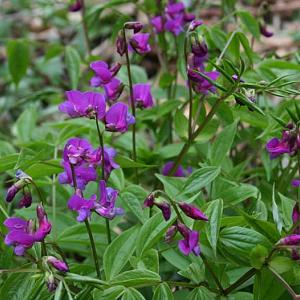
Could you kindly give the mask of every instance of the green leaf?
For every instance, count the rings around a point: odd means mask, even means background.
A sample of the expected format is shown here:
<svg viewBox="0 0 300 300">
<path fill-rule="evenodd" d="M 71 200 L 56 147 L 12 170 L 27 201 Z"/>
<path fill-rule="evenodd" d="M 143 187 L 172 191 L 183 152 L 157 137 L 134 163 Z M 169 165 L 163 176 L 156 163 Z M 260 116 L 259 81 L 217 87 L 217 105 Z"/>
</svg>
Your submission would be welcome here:
<svg viewBox="0 0 300 300">
<path fill-rule="evenodd" d="M 140 269 L 146 269 L 154 272 L 157 273 L 159 272 L 159 260 L 158 251 L 154 249 L 147 249 L 149 250 L 145 251 L 140 259 L 137 264 L 137 268 Z"/>
<path fill-rule="evenodd" d="M 217 199 L 210 202 L 208 207 L 205 212 L 206 215 L 209 219 L 209 221 L 207 222 L 205 227 L 207 238 L 209 242 L 213 249 L 215 256 L 216 254 L 217 244 L 219 233 L 221 222 L 222 215 L 223 211 L 223 200 L 221 199 Z"/>
<path fill-rule="evenodd" d="M 63 169 L 61 165 L 60 164 L 60 160 L 56 160 L 52 159 L 54 160 L 43 161 L 35 163 L 29 167 L 24 170 L 27 173 L 34 179 L 36 178 L 37 179 L 44 176 L 50 176 L 54 174 L 57 174 L 63 171 Z"/>
<path fill-rule="evenodd" d="M 182 110 L 180 110 L 178 109 L 175 114 L 174 119 L 175 130 L 178 135 L 183 138 L 187 138 L 188 126 L 188 121 L 184 114 L 183 114 Z"/>
<path fill-rule="evenodd" d="M 78 51 L 70 46 L 65 47 L 65 61 L 68 73 L 71 86 L 72 89 L 76 89 L 78 86 L 79 79 L 80 75 L 80 67 L 81 59 L 79 54 Z"/>
<path fill-rule="evenodd" d="M 257 39 L 261 38 L 260 37 L 260 32 L 259 25 L 256 18 L 253 15 L 246 11 L 239 11 L 237 14 L 240 18 L 243 23 L 250 33 Z"/>
<path fill-rule="evenodd" d="M 23 40 L 11 40 L 7 43 L 7 47 L 8 65 L 9 71 L 15 84 L 18 85 L 18 84 L 22 78 L 26 75 L 26 72 L 30 62 L 30 53 L 29 44 L 27 41 Z"/>
<path fill-rule="evenodd" d="M 172 300 L 174 299 L 173 294 L 168 284 L 166 283 L 161 283 L 161 284 L 157 286 L 154 292 L 154 294 L 152 300 Z"/>
<path fill-rule="evenodd" d="M 147 285 L 153 285 L 158 284 L 161 280 L 159 274 L 153 272 L 148 270 L 130 270 L 132 271 L 127 271 L 122 273 L 117 276 L 112 280 L 108 283 L 111 285 L 123 285 L 127 287 L 131 287 L 132 286 L 137 287 Z"/>
<path fill-rule="evenodd" d="M 173 198 L 181 192 L 184 185 L 184 180 L 183 178 L 175 177 L 164 176 L 159 174 L 155 174 L 156 177 L 163 183 L 165 192 L 168 193 L 166 194 L 172 198 Z"/>
<path fill-rule="evenodd" d="M 111 244 L 107 247 L 103 257 L 103 265 L 105 274 L 107 280 L 110 280 L 116 276 L 122 269 L 126 264 L 132 255 L 135 249 L 137 233 L 138 233 L 138 227 L 132 227 L 132 228 L 124 232 L 116 238 L 115 238 Z"/>
<path fill-rule="evenodd" d="M 147 73 L 146 73 L 145 69 L 137 65 L 131 65 L 131 69 L 132 79 L 133 84 L 140 83 L 147 83 L 148 79 Z M 118 73 L 117 77 L 121 80 L 124 84 L 129 85 L 127 72 L 127 68 L 124 64 L 124 66 L 122 66 Z"/>
<path fill-rule="evenodd" d="M 278 232 L 281 233 L 282 227 L 283 226 L 281 214 L 280 215 L 279 209 L 276 202 L 275 186 L 275 182 L 273 185 L 272 198 L 272 211 L 273 219 L 277 227 Z"/>
<path fill-rule="evenodd" d="M 162 237 L 166 230 L 174 220 L 174 217 L 170 217 L 172 218 L 167 222 L 164 220 L 161 213 L 158 213 L 144 223 L 139 233 L 136 243 L 136 252 L 137 256 L 141 257 L 144 252 L 149 249 L 159 241 Z"/>
<path fill-rule="evenodd" d="M 254 54 L 252 50 L 248 40 L 246 36 L 241 32 L 237 32 L 237 35 L 244 49 L 249 61 L 252 66 L 253 62 L 253 58 Z"/>
<path fill-rule="evenodd" d="M 133 288 L 127 288 L 124 293 L 121 299 L 124 300 L 145 300 L 144 296 L 137 290 Z"/>
<path fill-rule="evenodd" d="M 215 166 L 220 166 L 225 158 L 229 150 L 230 150 L 236 134 L 237 121 L 225 127 L 221 133 L 220 132 L 218 136 L 214 142 L 211 149 L 211 164 Z"/>
<path fill-rule="evenodd" d="M 207 166 L 193 172 L 191 176 L 189 177 L 184 186 L 182 189 L 182 193 L 191 193 L 198 192 L 204 187 L 211 183 L 220 173 L 221 169 L 219 167 L 211 166 Z"/>
<path fill-rule="evenodd" d="M 258 245 L 250 251 L 250 260 L 251 266 L 257 269 L 260 269 L 263 265 L 267 256 L 268 256 L 268 251 L 264 246 Z"/>
<path fill-rule="evenodd" d="M 114 286 L 109 288 L 105 290 L 104 290 L 99 299 L 95 297 L 95 299 L 100 300 L 114 300 L 119 299 L 120 295 L 121 297 L 125 291 L 126 288 L 123 286 Z"/>
<path fill-rule="evenodd" d="M 191 280 L 192 282 L 197 283 L 198 283 L 204 280 L 205 278 L 205 267 L 203 262 L 201 261 L 197 261 L 197 263 L 194 262 L 189 265 L 188 268 L 182 271 L 178 272 L 178 274 Z"/>
<path fill-rule="evenodd" d="M 122 169 L 123 168 L 149 168 L 156 167 L 156 165 L 149 165 L 139 162 L 134 161 L 131 159 L 125 156 L 118 155 L 115 159 L 116 163 L 120 165 Z"/>
<path fill-rule="evenodd" d="M 265 59 L 261 61 L 258 66 L 260 68 L 274 69 L 285 70 L 291 70 L 300 71 L 300 65 L 296 63 L 282 60 L 269 59 Z"/>
<path fill-rule="evenodd" d="M 55 291 L 55 295 L 54 300 L 59 300 L 63 299 L 63 285 L 62 281 L 60 281 Z"/>
<path fill-rule="evenodd" d="M 214 294 L 204 287 L 198 287 L 200 288 L 196 288 L 191 292 L 190 293 L 187 299 L 188 300 L 211 300 L 219 298 Z"/>
</svg>

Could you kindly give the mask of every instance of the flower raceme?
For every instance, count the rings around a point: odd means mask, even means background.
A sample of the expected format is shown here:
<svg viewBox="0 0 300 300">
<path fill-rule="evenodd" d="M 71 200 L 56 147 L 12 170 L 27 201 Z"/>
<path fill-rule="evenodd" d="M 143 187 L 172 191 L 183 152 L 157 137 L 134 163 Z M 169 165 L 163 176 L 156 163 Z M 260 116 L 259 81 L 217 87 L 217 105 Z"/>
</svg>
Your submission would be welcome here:
<svg viewBox="0 0 300 300">
<path fill-rule="evenodd" d="M 133 85 L 133 96 L 136 106 L 141 108 L 145 108 L 152 107 L 153 105 L 153 100 L 151 92 L 151 85 L 146 83 L 141 83 Z"/>
</svg>

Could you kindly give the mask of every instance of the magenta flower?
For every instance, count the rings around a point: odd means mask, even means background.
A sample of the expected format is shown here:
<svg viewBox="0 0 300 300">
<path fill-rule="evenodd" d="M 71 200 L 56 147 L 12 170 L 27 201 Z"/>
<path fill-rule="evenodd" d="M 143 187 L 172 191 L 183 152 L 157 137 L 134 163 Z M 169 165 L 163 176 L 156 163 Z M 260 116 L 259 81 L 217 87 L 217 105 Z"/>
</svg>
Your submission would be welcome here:
<svg viewBox="0 0 300 300">
<path fill-rule="evenodd" d="M 175 173 L 171 176 L 176 177 L 186 177 L 189 173 L 193 172 L 192 171 L 190 167 L 185 170 L 181 165 L 177 168 L 177 169 Z M 169 174 L 174 164 L 174 162 L 173 161 L 169 161 L 163 166 L 162 170 L 162 174 L 165 176 L 169 176 Z"/>
<path fill-rule="evenodd" d="M 199 238 L 199 233 L 188 228 L 188 227 L 181 223 L 180 222 L 177 226 L 179 231 L 184 238 L 184 239 L 179 241 L 178 244 L 179 250 L 185 255 L 189 255 L 190 253 L 194 253 L 194 255 L 198 256 L 200 255 Z"/>
<path fill-rule="evenodd" d="M 20 201 L 18 205 L 19 209 L 20 208 L 26 207 L 27 208 L 31 206 L 32 202 L 32 196 L 30 192 L 31 191 L 25 191 L 23 194 L 23 196 Z"/>
<path fill-rule="evenodd" d="M 81 10 L 82 6 L 81 0 L 75 0 L 74 3 L 72 3 L 69 7 L 69 11 L 72 12 L 76 12 Z"/>
<path fill-rule="evenodd" d="M 72 118 L 79 117 L 84 117 L 93 118 L 98 117 L 96 118 L 101 119 L 104 117 L 106 108 L 105 99 L 103 95 L 99 93 L 95 92 L 81 92 L 76 90 L 72 90 L 65 93 L 67 100 L 59 105 L 59 110 L 64 113 L 68 115 Z"/>
<path fill-rule="evenodd" d="M 296 225 L 295 229 L 293 231 L 294 234 L 300 234 L 300 212 L 299 203 L 296 203 L 293 209 L 292 215 L 293 225 Z"/>
<path fill-rule="evenodd" d="M 109 83 L 104 85 L 104 89 L 107 102 L 108 101 L 114 101 L 118 99 L 122 92 L 124 88 L 124 86 L 121 82 L 121 81 L 116 78 L 113 78 Z"/>
<path fill-rule="evenodd" d="M 194 20 L 190 23 L 189 27 L 189 31 L 193 31 L 198 27 L 203 24 L 203 21 L 201 20 Z"/>
<path fill-rule="evenodd" d="M 139 84 L 135 84 L 133 87 L 133 96 L 136 106 L 143 108 L 153 107 L 153 101 L 151 93 L 151 85 L 149 84 L 141 83 Z"/>
<path fill-rule="evenodd" d="M 192 83 L 192 86 L 195 92 L 198 93 L 202 94 L 206 94 L 209 92 L 207 91 L 214 92 L 215 92 L 215 87 L 209 82 L 200 75 L 193 70 L 188 70 L 188 76 Z M 212 71 L 210 72 L 202 72 L 207 76 L 212 80 L 215 81 L 219 77 L 220 73 L 216 71 Z"/>
<path fill-rule="evenodd" d="M 166 14 L 173 18 L 179 17 L 180 16 L 184 13 L 185 7 L 183 3 L 181 2 L 172 2 L 170 1 L 166 7 L 165 10 Z"/>
<path fill-rule="evenodd" d="M 80 190 L 77 190 L 75 194 L 69 199 L 68 203 L 68 207 L 70 210 L 77 211 L 78 214 L 77 219 L 78 222 L 82 222 L 86 220 L 90 217 L 92 209 L 94 209 L 96 199 L 96 195 L 92 195 L 90 199 L 85 199 L 83 198 Z"/>
<path fill-rule="evenodd" d="M 125 104 L 120 102 L 112 105 L 106 114 L 105 121 L 106 130 L 114 132 L 126 132 L 128 129 L 129 125 L 131 125 L 135 123 L 135 118 L 130 114 L 128 110 L 128 106 Z"/>
<path fill-rule="evenodd" d="M 299 244 L 300 242 L 300 234 L 293 234 L 286 236 L 287 237 L 281 239 L 279 242 L 280 245 L 294 246 Z"/>
<path fill-rule="evenodd" d="M 266 145 L 266 149 L 269 153 L 270 155 L 270 159 L 272 159 L 276 158 L 285 153 L 290 153 L 290 148 L 287 142 L 288 141 L 280 140 L 277 138 L 272 138 Z"/>
<path fill-rule="evenodd" d="M 163 19 L 161 16 L 156 16 L 151 19 L 151 23 L 154 28 L 156 32 L 156 33 L 160 33 L 163 32 L 164 28 Z"/>
<path fill-rule="evenodd" d="M 97 173 L 94 167 L 92 167 L 85 163 L 82 163 L 84 164 L 74 166 L 74 170 L 76 178 L 77 188 L 81 190 L 84 190 L 86 185 L 90 182 L 92 181 L 96 181 L 97 177 Z M 69 163 L 64 161 L 63 163 L 62 161 L 62 167 L 63 165 L 65 171 L 61 173 L 58 175 L 58 179 L 60 184 L 69 184 L 72 186 L 74 186 L 71 168 Z"/>
<path fill-rule="evenodd" d="M 183 20 L 183 16 L 179 16 L 175 18 L 168 18 L 166 22 L 165 23 L 165 29 L 170 32 L 177 36 L 182 32 L 183 32 L 183 27 L 184 23 Z"/>
<path fill-rule="evenodd" d="M 208 219 L 207 217 L 201 210 L 194 206 L 186 203 L 185 202 L 181 202 L 178 204 L 181 210 L 189 217 L 196 220 L 201 220 L 208 221 Z"/>
<path fill-rule="evenodd" d="M 69 267 L 68 266 L 65 262 L 60 260 L 53 256 L 48 256 L 47 258 L 47 262 L 53 266 L 53 267 L 59 271 L 63 272 L 67 272 L 69 271 Z"/>
<path fill-rule="evenodd" d="M 150 207 L 157 206 L 162 212 L 164 218 L 167 222 L 170 219 L 171 215 L 171 208 L 169 203 L 167 202 L 163 202 L 155 201 L 155 198 L 153 194 L 150 194 L 146 199 L 144 202 L 144 207 Z"/>
<path fill-rule="evenodd" d="M 48 220 L 47 215 L 42 205 L 38 205 L 36 209 L 39 225 L 38 229 L 35 231 L 34 235 L 35 241 L 43 241 L 48 234 L 50 233 L 52 226 L 50 222 Z"/>
<path fill-rule="evenodd" d="M 115 149 L 113 148 L 108 147 L 104 147 L 104 166 L 105 178 L 108 179 L 110 174 L 113 169 L 116 169 L 120 167 L 114 160 L 115 157 L 117 153 Z M 101 149 L 100 150 L 101 152 Z"/>
<path fill-rule="evenodd" d="M 150 48 L 149 42 L 150 34 L 148 33 L 135 33 L 129 40 L 129 49 L 130 51 L 134 51 L 139 54 L 143 54 L 147 53 L 151 51 L 151 46 Z"/>
<path fill-rule="evenodd" d="M 114 65 L 110 68 L 107 63 L 103 61 L 95 61 L 90 64 L 90 68 L 94 71 L 95 75 L 91 80 L 89 84 L 93 87 L 97 87 L 102 86 L 109 83 L 114 77 L 118 72 L 121 67 L 119 63 Z"/>
<path fill-rule="evenodd" d="M 139 22 L 135 21 L 136 22 L 129 22 L 125 23 L 125 28 L 128 29 L 135 31 L 133 32 L 136 33 L 140 32 L 143 28 L 143 24 Z"/>
<path fill-rule="evenodd" d="M 100 200 L 95 205 L 95 211 L 100 215 L 108 219 L 112 219 L 117 215 L 122 215 L 125 211 L 121 208 L 115 207 L 116 198 L 118 197 L 118 191 L 106 186 L 105 180 L 101 180 L 100 183 Z"/>
</svg>

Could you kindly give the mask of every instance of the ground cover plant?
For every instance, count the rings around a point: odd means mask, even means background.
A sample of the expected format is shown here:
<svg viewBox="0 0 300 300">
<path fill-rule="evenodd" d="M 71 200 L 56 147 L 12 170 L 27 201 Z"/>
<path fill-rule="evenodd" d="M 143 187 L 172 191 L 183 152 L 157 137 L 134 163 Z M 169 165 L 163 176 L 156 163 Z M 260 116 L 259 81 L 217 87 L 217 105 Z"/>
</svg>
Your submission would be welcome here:
<svg viewBox="0 0 300 300">
<path fill-rule="evenodd" d="M 290 33 L 291 41 L 282 51 L 270 45 L 287 31 L 275 29 L 282 7 L 271 1 L 126 1 L 122 0 L 100 1 L 77 0 L 71 1 L 16 0 L 1 2 L 0 35 L 0 106 L 1 135 L 0 146 L 1 198 L 0 209 L 0 299 L 133 299 L 204 299 L 264 300 L 300 299 L 300 131 L 300 110 L 299 97 L 300 59 L 297 33 Z M 285 12 L 298 1 L 289 0 Z M 289 12 L 290 21 L 298 12 Z"/>
</svg>

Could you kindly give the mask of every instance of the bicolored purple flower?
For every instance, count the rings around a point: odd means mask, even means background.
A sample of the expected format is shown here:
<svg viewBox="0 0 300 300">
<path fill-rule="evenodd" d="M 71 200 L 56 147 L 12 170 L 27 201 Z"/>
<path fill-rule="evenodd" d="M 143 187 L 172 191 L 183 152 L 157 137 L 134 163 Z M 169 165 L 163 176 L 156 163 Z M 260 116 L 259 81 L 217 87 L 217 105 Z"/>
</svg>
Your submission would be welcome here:
<svg viewBox="0 0 300 300">
<path fill-rule="evenodd" d="M 88 165 L 88 164 L 84 163 L 83 164 L 74 166 L 74 171 L 76 178 L 77 188 L 81 190 L 84 190 L 87 184 L 92 181 L 96 181 L 97 177 L 97 173 L 94 167 Z M 60 184 L 69 184 L 72 186 L 74 186 L 71 167 L 69 163 L 64 161 L 63 160 L 62 165 L 63 166 L 65 171 L 59 174 L 58 176 L 58 180 Z"/>
<path fill-rule="evenodd" d="M 186 203 L 185 202 L 181 202 L 178 204 L 180 208 L 184 213 L 185 214 L 189 217 L 195 220 L 199 220 L 208 221 L 208 219 L 207 217 L 201 210 L 194 206 Z"/>
<path fill-rule="evenodd" d="M 117 215 L 122 215 L 124 212 L 123 208 L 115 207 L 115 203 L 118 196 L 118 191 L 106 186 L 105 180 L 101 180 L 100 183 L 100 197 L 99 201 L 95 205 L 95 211 L 100 215 L 108 219 L 112 219 Z"/>
<path fill-rule="evenodd" d="M 121 67 L 122 66 L 118 63 L 116 64 L 111 67 L 109 67 L 107 63 L 103 61 L 95 61 L 90 64 L 90 68 L 94 71 L 95 75 L 91 80 L 89 84 L 93 87 L 97 87 L 102 86 L 111 82 L 114 77 L 118 72 Z"/>
<path fill-rule="evenodd" d="M 280 245 L 292 246 L 299 245 L 300 243 L 300 234 L 292 234 L 290 235 L 289 235 L 281 239 L 278 243 Z"/>
<path fill-rule="evenodd" d="M 188 76 L 192 84 L 192 86 L 195 92 L 198 93 L 202 94 L 206 94 L 210 91 L 211 92 L 215 92 L 216 89 L 215 88 L 212 83 L 211 83 L 204 78 L 199 74 L 193 70 L 189 69 L 191 70 L 188 70 Z M 209 72 L 202 72 L 207 76 L 213 81 L 217 80 L 220 75 L 220 73 L 216 71 L 213 71 Z"/>
<path fill-rule="evenodd" d="M 138 83 L 140 84 L 135 84 L 133 87 L 133 96 L 135 103 L 137 107 L 145 108 L 152 107 L 153 105 L 153 100 L 151 92 L 151 85 L 146 83 Z"/>
<path fill-rule="evenodd" d="M 264 36 L 268 38 L 273 36 L 273 32 L 269 31 L 265 25 L 260 24 L 260 33 Z"/>
<path fill-rule="evenodd" d="M 80 190 L 77 190 L 75 194 L 69 199 L 68 203 L 68 207 L 70 210 L 77 211 L 78 214 L 77 219 L 78 222 L 83 222 L 89 218 L 93 209 L 95 208 L 96 195 L 92 195 L 90 199 L 85 199 L 83 198 Z"/>
<path fill-rule="evenodd" d="M 191 168 L 190 167 L 185 170 L 180 164 L 179 166 L 175 172 L 172 176 L 175 177 L 185 177 L 192 172 Z M 174 162 L 173 161 L 169 161 L 163 166 L 162 170 L 162 174 L 165 176 L 169 176 L 169 174 L 174 164 Z"/>
<path fill-rule="evenodd" d="M 152 18 L 151 19 L 151 23 L 154 28 L 156 32 L 156 33 L 160 33 L 163 32 L 164 28 L 164 24 L 163 19 L 161 16 L 156 16 Z"/>
<path fill-rule="evenodd" d="M 167 221 L 170 219 L 171 215 L 171 208 L 169 203 L 164 201 L 163 202 L 157 201 L 155 200 L 155 196 L 152 194 L 151 194 L 145 199 L 144 203 L 144 207 L 150 207 L 150 208 L 154 206 L 158 207 L 162 212 L 162 214 L 165 220 Z"/>
<path fill-rule="evenodd" d="M 185 225 L 181 223 L 180 222 L 177 226 L 178 230 L 184 238 L 184 239 L 179 241 L 178 244 L 179 249 L 184 255 L 188 255 L 192 253 L 197 256 L 201 255 L 200 254 L 199 239 L 199 233 L 196 231 L 190 229 Z"/>
<path fill-rule="evenodd" d="M 63 272 L 67 272 L 69 271 L 69 267 L 68 266 L 64 261 L 60 260 L 53 256 L 48 256 L 47 258 L 47 262 L 57 270 Z"/>
<path fill-rule="evenodd" d="M 109 83 L 104 85 L 105 96 L 107 101 L 115 101 L 118 99 L 122 92 L 124 88 L 124 86 L 121 82 L 121 81 L 116 78 L 113 78 Z"/>
<path fill-rule="evenodd" d="M 273 159 L 278 157 L 285 153 L 290 153 L 290 147 L 287 142 L 287 141 L 280 140 L 277 138 L 272 138 L 266 145 L 266 149 L 269 153 L 270 155 L 270 159 Z"/>
<path fill-rule="evenodd" d="M 107 112 L 105 118 L 105 122 L 106 130 L 114 132 L 125 132 L 127 131 L 129 126 L 135 123 L 135 119 L 130 113 L 127 105 L 121 102 L 120 102 L 113 104 Z"/>
<path fill-rule="evenodd" d="M 72 118 L 81 117 L 95 118 L 96 117 L 101 120 L 104 117 L 106 108 L 105 100 L 104 96 L 100 93 L 94 92 L 93 91 L 87 92 L 81 92 L 77 90 L 72 90 L 65 93 L 67 100 L 59 105 L 59 110 L 64 113 L 68 115 Z"/>
<path fill-rule="evenodd" d="M 48 218 L 44 208 L 42 205 L 38 205 L 36 209 L 38 220 L 39 226 L 37 230 L 35 231 L 34 236 L 35 240 L 38 241 L 43 241 L 47 235 L 51 232 L 52 226 L 50 222 L 49 223 Z"/>
<path fill-rule="evenodd" d="M 147 53 L 151 51 L 151 46 L 150 48 L 149 42 L 150 34 L 148 33 L 135 33 L 129 40 L 129 45 L 128 43 L 129 49 L 130 51 L 134 51 L 139 54 L 143 54 Z"/>
</svg>

